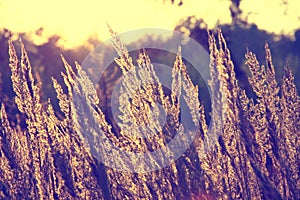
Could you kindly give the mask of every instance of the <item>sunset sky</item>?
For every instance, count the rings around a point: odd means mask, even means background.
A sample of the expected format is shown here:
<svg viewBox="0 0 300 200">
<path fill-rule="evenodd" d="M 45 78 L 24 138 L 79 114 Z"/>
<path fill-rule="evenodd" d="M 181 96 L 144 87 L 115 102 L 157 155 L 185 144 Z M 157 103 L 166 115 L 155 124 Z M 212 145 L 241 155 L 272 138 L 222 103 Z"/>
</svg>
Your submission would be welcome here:
<svg viewBox="0 0 300 200">
<path fill-rule="evenodd" d="M 183 0 L 183 5 L 179 7 L 171 4 L 169 0 L 137 0 L 88 0 L 82 1 L 60 0 L 45 1 L 37 0 L 2 0 L 0 3 L 0 28 L 7 28 L 14 32 L 20 32 L 33 33 L 42 26 L 44 28 L 43 37 L 45 38 L 50 35 L 57 34 L 62 36 L 62 43 L 67 47 L 71 47 L 82 43 L 91 35 L 97 35 L 101 40 L 105 40 L 109 38 L 109 33 L 106 26 L 106 22 L 112 26 L 116 31 L 120 33 L 140 28 L 153 28 L 151 27 L 163 28 L 172 30 L 179 21 L 189 16 L 195 15 L 200 18 L 204 18 L 210 27 L 213 27 L 217 21 L 224 23 L 231 21 L 229 10 L 230 0 Z M 283 4 L 284 0 L 242 0 L 241 8 L 245 13 L 251 13 L 248 18 L 250 22 L 255 22 L 260 27 L 276 33 L 284 32 L 291 34 L 294 29 L 300 28 L 300 0 L 289 0 L 287 5 Z M 42 42 L 37 40 L 36 42 Z"/>
</svg>

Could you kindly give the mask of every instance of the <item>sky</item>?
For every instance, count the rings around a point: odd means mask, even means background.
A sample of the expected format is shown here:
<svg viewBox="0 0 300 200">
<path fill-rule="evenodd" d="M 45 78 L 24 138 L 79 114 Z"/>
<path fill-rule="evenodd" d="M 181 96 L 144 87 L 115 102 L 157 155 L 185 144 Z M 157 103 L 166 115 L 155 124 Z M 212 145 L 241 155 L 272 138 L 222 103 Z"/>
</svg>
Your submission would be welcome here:
<svg viewBox="0 0 300 200">
<path fill-rule="evenodd" d="M 162 28 L 172 30 L 181 20 L 194 15 L 199 18 L 203 18 L 210 28 L 214 27 L 217 22 L 224 23 L 229 23 L 231 20 L 229 10 L 230 0 L 183 0 L 183 6 L 172 5 L 170 0 L 86 0 L 82 1 L 66 0 L 53 0 L 49 1 L 41 0 L 0 0 L 0 28 L 7 28 L 14 32 L 20 32 L 33 33 L 41 27 L 44 29 L 42 36 L 34 38 L 37 43 L 41 43 L 49 36 L 56 34 L 62 37 L 61 44 L 70 48 L 84 43 L 90 35 L 96 36 L 101 40 L 105 40 L 109 39 L 109 32 L 106 23 L 110 24 L 114 30 L 120 33 L 142 28 Z M 300 28 L 300 0 L 289 0 L 287 6 L 282 3 L 288 0 L 242 0 L 241 7 L 245 14 L 249 12 L 248 18 L 249 22 L 255 22 L 259 27 L 275 33 L 292 33 L 294 29 Z"/>
</svg>

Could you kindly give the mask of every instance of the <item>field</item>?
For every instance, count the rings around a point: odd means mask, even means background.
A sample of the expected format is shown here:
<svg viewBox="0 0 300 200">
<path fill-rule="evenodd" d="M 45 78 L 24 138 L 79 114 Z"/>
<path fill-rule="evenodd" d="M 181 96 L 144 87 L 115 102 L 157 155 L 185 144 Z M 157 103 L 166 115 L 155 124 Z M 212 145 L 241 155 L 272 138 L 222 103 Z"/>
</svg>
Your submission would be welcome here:
<svg viewBox="0 0 300 200">
<path fill-rule="evenodd" d="M 112 120 L 107 112 L 101 108 L 97 89 L 79 64 L 72 67 L 62 55 L 65 70 L 61 74 L 63 82 L 52 77 L 53 87 L 56 93 L 60 111 L 55 111 L 51 100 L 43 100 L 42 81 L 33 70 L 26 49 L 21 41 L 9 41 L 9 64 L 15 104 L 19 110 L 14 119 L 7 114 L 7 101 L 3 101 L 1 107 L 0 150 L 0 199 L 196 199 L 300 199 L 300 161 L 299 157 L 300 111 L 300 101 L 291 68 L 286 64 L 281 86 L 276 82 L 270 47 L 265 43 L 266 64 L 260 64 L 257 60 L 254 52 L 248 51 L 245 56 L 247 66 L 251 74 L 248 80 L 256 97 L 251 99 L 238 84 L 231 55 L 220 29 L 214 33 L 208 32 L 208 38 L 210 62 L 210 78 L 211 112 L 207 111 L 199 98 L 199 88 L 191 79 L 179 47 L 172 70 L 172 84 L 169 93 L 164 89 L 156 75 L 147 52 L 141 50 L 137 60 L 131 58 L 126 48 L 115 32 L 111 30 L 115 48 L 119 56 L 115 61 L 120 67 L 123 77 L 122 92 L 119 98 L 121 124 L 111 124 Z M 189 118 L 193 128 L 189 130 L 183 122 L 182 114 L 184 108 L 189 111 Z M 175 141 L 173 151 L 159 151 L 171 141 Z M 158 116 L 159 109 L 163 109 L 165 123 L 160 123 Z M 151 134 L 151 137 L 140 137 L 140 132 Z M 141 157 L 136 156 L 146 152 L 159 152 L 155 154 L 145 154 Z M 21 47 L 20 51 L 15 49 L 16 44 Z M 184 137 L 175 139 L 178 133 Z"/>
</svg>

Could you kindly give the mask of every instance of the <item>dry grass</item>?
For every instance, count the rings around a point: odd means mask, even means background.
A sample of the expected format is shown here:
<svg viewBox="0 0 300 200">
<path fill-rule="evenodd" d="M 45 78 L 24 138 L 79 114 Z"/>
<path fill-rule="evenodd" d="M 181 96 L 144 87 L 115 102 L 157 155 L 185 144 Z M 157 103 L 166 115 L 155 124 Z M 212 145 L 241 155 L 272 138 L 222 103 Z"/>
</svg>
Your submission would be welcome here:
<svg viewBox="0 0 300 200">
<path fill-rule="evenodd" d="M 58 118 L 55 114 L 50 101 L 41 102 L 40 81 L 34 78 L 29 60 L 22 42 L 20 60 L 17 55 L 13 43 L 9 41 L 10 66 L 16 105 L 26 120 L 26 130 L 21 129 L 19 125 L 12 126 L 7 116 L 4 103 L 1 107 L 0 150 L 0 199 L 177 199 L 300 199 L 299 154 L 300 110 L 300 102 L 290 68 L 286 66 L 282 86 L 277 85 L 269 46 L 265 46 L 267 66 L 261 66 L 252 52 L 246 53 L 246 62 L 251 73 L 249 81 L 257 97 L 256 101 L 248 98 L 245 92 L 238 85 L 230 55 L 221 31 L 217 33 L 218 38 L 208 32 L 211 62 L 210 70 L 211 76 L 210 85 L 212 93 L 212 116 L 214 120 L 210 130 L 206 124 L 203 107 L 198 99 L 198 90 L 189 77 L 179 51 L 175 61 L 172 73 L 172 90 L 170 96 L 165 95 L 161 85 L 154 71 L 147 53 L 142 51 L 137 62 L 139 66 L 134 66 L 125 46 L 120 40 L 117 34 L 111 30 L 115 40 L 114 45 L 120 57 L 116 61 L 122 69 L 124 78 L 123 90 L 128 91 L 119 97 L 123 122 L 120 133 L 113 133 L 111 128 L 99 106 L 99 101 L 96 90 L 83 70 L 77 63 L 75 72 L 63 57 L 66 70 L 62 75 L 68 93 L 64 93 L 60 82 L 53 79 L 53 83 L 64 119 Z M 93 158 L 91 151 L 103 155 L 103 151 L 109 151 L 106 146 L 97 146 L 97 129 L 118 147 L 130 151 L 141 152 L 162 147 L 178 131 L 184 131 L 179 118 L 180 106 L 179 99 L 182 95 L 190 111 L 194 123 L 199 127 L 197 131 L 199 136 L 189 150 L 174 163 L 160 170 L 139 174 L 118 171 L 112 168 L 104 167 Z M 149 125 L 146 131 L 159 133 L 152 140 L 138 139 L 139 125 L 143 123 Z M 159 102 L 167 114 L 167 124 L 162 127 L 157 119 L 150 116 L 157 116 L 158 109 L 155 102 Z M 83 144 L 80 127 L 90 132 L 90 143 L 95 145 L 88 148 Z M 148 162 L 143 164 L 129 158 L 128 162 L 155 166 L 160 164 L 150 157 Z M 204 145 L 216 143 L 214 147 L 207 155 L 203 156 Z M 74 98 L 78 96 L 84 97 L 85 105 L 74 105 Z M 213 133 L 220 130 L 224 133 L 216 139 Z M 130 91 L 135 91 L 131 102 L 127 101 Z M 84 111 L 78 116 L 77 110 L 82 106 L 86 106 Z M 96 121 L 99 127 L 89 126 Z M 81 120 L 93 115 L 93 119 Z M 150 84 L 154 80 L 158 85 Z M 141 81 L 145 87 L 140 86 L 139 81 Z M 126 121 L 129 117 L 134 120 Z"/>
</svg>

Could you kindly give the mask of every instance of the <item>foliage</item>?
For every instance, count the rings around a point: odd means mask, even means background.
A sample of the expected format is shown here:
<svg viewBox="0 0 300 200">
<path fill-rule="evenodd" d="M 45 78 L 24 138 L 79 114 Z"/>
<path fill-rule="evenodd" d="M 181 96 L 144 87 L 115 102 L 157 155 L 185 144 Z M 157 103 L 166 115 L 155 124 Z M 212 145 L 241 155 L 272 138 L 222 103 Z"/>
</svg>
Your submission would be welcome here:
<svg viewBox="0 0 300 200">
<path fill-rule="evenodd" d="M 156 78 L 150 59 L 145 51 L 140 52 L 136 67 L 116 33 L 112 31 L 115 41 L 114 45 L 120 56 L 116 60 L 122 71 L 125 81 L 122 89 L 137 92 L 128 103 L 124 96 L 120 96 L 122 117 L 124 121 L 120 131 L 112 128 L 100 107 L 97 92 L 88 77 L 78 64 L 73 68 L 62 58 L 66 70 L 62 75 L 64 86 L 54 78 L 52 79 L 63 117 L 57 116 L 50 101 L 43 101 L 41 95 L 40 80 L 35 77 L 23 44 L 21 42 L 21 59 L 18 58 L 14 45 L 9 41 L 9 48 L 11 77 L 16 104 L 26 123 L 24 130 L 20 125 L 21 116 L 17 123 L 12 123 L 8 116 L 3 101 L 1 106 L 0 153 L 0 199 L 300 199 L 299 155 L 300 101 L 290 67 L 286 66 L 282 84 L 279 88 L 277 81 L 269 47 L 265 44 L 266 65 L 260 65 L 252 52 L 248 51 L 245 57 L 250 73 L 249 82 L 257 97 L 255 100 L 248 98 L 245 91 L 239 87 L 230 53 L 220 29 L 217 40 L 213 34 L 208 33 L 208 39 L 211 61 L 210 71 L 211 75 L 210 85 L 212 93 L 212 115 L 215 119 L 210 130 L 205 118 L 203 106 L 199 100 L 197 87 L 191 80 L 187 72 L 179 50 L 175 60 L 172 75 L 173 80 L 171 94 L 166 96 L 160 84 L 156 85 L 146 84 L 147 88 L 136 88 L 137 77 L 144 77 L 140 80 L 147 83 Z M 152 172 L 136 174 L 120 171 L 100 163 L 91 155 L 92 150 L 100 153 L 108 149 L 95 146 L 89 149 L 84 145 L 77 125 L 79 124 L 91 133 L 91 140 L 96 144 L 94 135 L 95 127 L 89 126 L 89 120 L 80 120 L 75 111 L 81 106 L 87 109 L 79 116 L 85 118 L 92 113 L 93 120 L 99 124 L 100 129 L 117 147 L 132 151 L 147 151 L 162 147 L 179 130 L 183 130 L 178 116 L 181 106 L 178 100 L 179 96 L 183 96 L 194 122 L 200 122 L 198 135 L 193 144 L 177 161 L 165 168 Z M 139 139 L 134 137 L 138 123 L 149 124 L 150 131 L 160 132 L 153 140 Z M 150 111 L 156 112 L 155 102 L 160 102 L 167 114 L 167 123 L 161 128 L 156 120 L 149 119 Z M 203 157 L 203 148 L 207 142 L 215 142 L 214 148 Z M 75 94 L 83 98 L 85 103 L 78 105 L 74 105 Z M 221 129 L 224 133 L 217 138 L 212 138 L 213 132 Z M 150 157 L 149 162 L 154 165 L 159 165 Z M 125 121 L 128 116 L 132 118 L 131 122 Z M 129 70 L 135 67 L 139 70 Z M 138 163 L 144 165 L 149 163 Z"/>
</svg>

